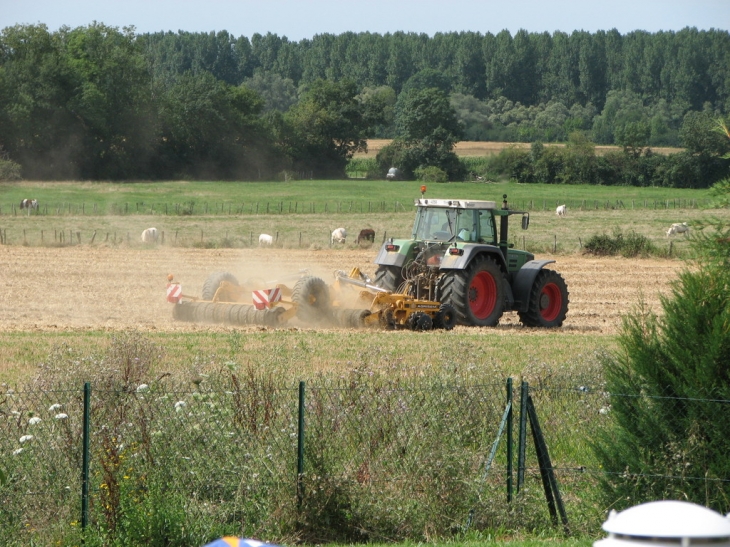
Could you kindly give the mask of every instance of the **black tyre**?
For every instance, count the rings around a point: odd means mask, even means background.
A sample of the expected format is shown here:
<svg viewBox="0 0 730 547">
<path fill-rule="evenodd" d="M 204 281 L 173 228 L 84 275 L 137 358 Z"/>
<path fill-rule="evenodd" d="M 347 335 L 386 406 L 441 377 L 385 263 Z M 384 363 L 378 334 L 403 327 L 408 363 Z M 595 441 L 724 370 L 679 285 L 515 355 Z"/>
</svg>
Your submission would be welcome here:
<svg viewBox="0 0 730 547">
<path fill-rule="evenodd" d="M 300 319 L 307 322 L 318 322 L 329 318 L 330 314 L 330 300 L 329 289 L 322 279 L 315 277 L 307 276 L 299 279 L 295 285 L 292 292 L 292 300 L 297 306 L 296 316 Z"/>
<path fill-rule="evenodd" d="M 430 316 L 423 312 L 414 312 L 408 319 L 408 324 L 411 329 L 415 331 L 422 331 L 431 330 L 433 327 L 433 322 Z"/>
<path fill-rule="evenodd" d="M 214 296 L 222 281 L 227 281 L 235 285 L 239 285 L 238 281 L 232 274 L 225 272 L 215 272 L 208 277 L 204 283 L 202 293 L 202 300 L 208 301 L 212 301 Z"/>
<path fill-rule="evenodd" d="M 394 266 L 381 265 L 377 269 L 375 275 L 374 284 L 382 288 L 392 292 L 395 292 L 398 288 L 405 280 L 402 275 L 402 268 Z"/>
<path fill-rule="evenodd" d="M 457 313 L 455 308 L 449 304 L 441 304 L 438 312 L 434 318 L 434 328 L 449 330 L 453 329 L 457 322 Z"/>
<path fill-rule="evenodd" d="M 568 311 L 569 295 L 566 283 L 560 274 L 552 270 L 543 269 L 537 275 L 530 292 L 527 312 L 518 312 L 520 320 L 525 326 L 532 327 L 554 328 L 562 326 Z"/>
<path fill-rule="evenodd" d="M 498 264 L 491 257 L 476 257 L 465 270 L 451 272 L 442 277 L 440 285 L 441 302 L 450 305 L 456 310 L 457 322 L 464 325 L 485 326 L 496 326 L 504 311 L 505 298 L 504 275 Z"/>
</svg>

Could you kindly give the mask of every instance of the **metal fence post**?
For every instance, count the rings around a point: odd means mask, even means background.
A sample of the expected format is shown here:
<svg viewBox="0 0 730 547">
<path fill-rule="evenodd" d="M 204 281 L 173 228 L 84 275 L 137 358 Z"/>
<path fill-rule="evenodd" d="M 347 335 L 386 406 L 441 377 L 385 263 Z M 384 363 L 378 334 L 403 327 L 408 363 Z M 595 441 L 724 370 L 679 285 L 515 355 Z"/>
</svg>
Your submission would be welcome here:
<svg viewBox="0 0 730 547">
<path fill-rule="evenodd" d="M 507 436 L 506 440 L 507 446 L 507 500 L 509 504 L 512 500 L 513 482 L 513 407 L 512 402 L 513 398 L 512 393 L 512 378 L 508 378 L 506 383 L 507 397 L 507 407 L 510 409 L 508 414 L 507 423 Z"/>
<path fill-rule="evenodd" d="M 529 393 L 529 387 L 527 381 L 522 381 L 521 385 L 520 404 L 519 429 L 518 438 L 518 465 L 517 492 L 519 493 L 524 484 L 525 472 L 526 444 L 527 410 L 527 400 Z"/>
<path fill-rule="evenodd" d="M 304 489 L 302 477 L 304 472 L 304 415 L 305 393 L 305 382 L 300 380 L 299 387 L 298 418 L 297 467 L 297 507 L 300 508 L 303 501 L 304 493 Z"/>
<path fill-rule="evenodd" d="M 89 466 L 90 424 L 90 401 L 91 387 L 89 382 L 85 382 L 84 386 L 83 403 L 83 427 L 82 450 L 82 484 L 81 507 L 81 526 L 83 532 L 88 524 L 89 502 Z"/>
</svg>

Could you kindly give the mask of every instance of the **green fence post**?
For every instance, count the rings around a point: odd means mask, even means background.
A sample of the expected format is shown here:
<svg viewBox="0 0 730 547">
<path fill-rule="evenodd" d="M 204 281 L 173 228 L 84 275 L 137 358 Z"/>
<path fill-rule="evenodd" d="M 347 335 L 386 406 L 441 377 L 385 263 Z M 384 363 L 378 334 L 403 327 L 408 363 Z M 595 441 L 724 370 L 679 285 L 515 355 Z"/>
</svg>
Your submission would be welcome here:
<svg viewBox="0 0 730 547">
<path fill-rule="evenodd" d="M 506 383 L 507 397 L 507 407 L 510 409 L 507 420 L 507 493 L 507 500 L 509 504 L 512 500 L 513 480 L 513 429 L 512 382 L 512 378 L 508 378 Z"/>
<path fill-rule="evenodd" d="M 526 444 L 527 410 L 527 400 L 529 393 L 529 387 L 527 382 L 524 380 L 521 384 L 519 425 L 518 442 L 518 467 L 517 492 L 519 493 L 524 484 L 525 472 Z"/>
<path fill-rule="evenodd" d="M 298 451 L 297 456 L 297 507 L 300 508 L 303 501 L 304 491 L 302 478 L 304 471 L 304 414 L 305 392 L 305 382 L 300 380 L 299 387 L 298 420 L 298 440 L 297 447 Z"/>
<path fill-rule="evenodd" d="M 83 403 L 83 427 L 82 450 L 82 486 L 81 509 L 81 526 L 83 532 L 88 524 L 89 502 L 89 455 L 90 433 L 90 401 L 91 387 L 89 382 L 85 382 L 84 386 Z"/>
</svg>

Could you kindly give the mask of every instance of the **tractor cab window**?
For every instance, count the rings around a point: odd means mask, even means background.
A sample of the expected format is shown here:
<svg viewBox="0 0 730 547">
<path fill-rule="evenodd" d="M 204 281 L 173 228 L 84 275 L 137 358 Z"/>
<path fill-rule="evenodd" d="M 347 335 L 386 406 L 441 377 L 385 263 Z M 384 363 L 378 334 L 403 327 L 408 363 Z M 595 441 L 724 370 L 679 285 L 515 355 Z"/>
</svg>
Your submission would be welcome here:
<svg viewBox="0 0 730 547">
<path fill-rule="evenodd" d="M 495 232 L 493 220 L 493 217 L 490 212 L 485 210 L 486 211 L 478 211 L 480 228 L 480 236 L 479 241 L 483 243 L 495 243 Z"/>
<path fill-rule="evenodd" d="M 419 209 L 414 232 L 414 239 L 448 241 L 453 238 L 456 232 L 457 221 L 456 219 L 457 215 L 455 210 L 446 208 L 437 208 L 430 207 Z"/>
<path fill-rule="evenodd" d="M 472 242 L 476 242 L 477 238 L 477 229 L 474 220 L 474 215 L 472 211 L 465 211 L 459 210 L 457 215 L 456 230 L 457 238 L 459 241 Z"/>
</svg>

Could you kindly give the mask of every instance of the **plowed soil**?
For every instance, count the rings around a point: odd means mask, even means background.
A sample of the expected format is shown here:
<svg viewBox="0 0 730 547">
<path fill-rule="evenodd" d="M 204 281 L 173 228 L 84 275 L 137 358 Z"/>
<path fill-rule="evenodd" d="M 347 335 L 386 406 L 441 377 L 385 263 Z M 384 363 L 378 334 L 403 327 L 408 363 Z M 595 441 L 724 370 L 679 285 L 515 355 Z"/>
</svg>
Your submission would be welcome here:
<svg viewBox="0 0 730 547">
<path fill-rule="evenodd" d="M 335 269 L 347 270 L 355 266 L 373 276 L 375 249 L 349 249 L 335 250 L 241 249 L 206 250 L 161 247 L 143 250 L 97 247 L 43 248 L 38 247 L 2 246 L 0 253 L 0 331 L 87 329 L 129 329 L 177 331 L 202 327 L 173 321 L 171 305 L 165 301 L 166 275 L 172 272 L 182 284 L 184 293 L 199 296 L 205 279 L 214 271 L 229 271 L 240 279 L 282 280 L 305 269 L 331 283 Z M 655 310 L 659 311 L 659 295 L 670 291 L 670 284 L 683 264 L 675 260 L 599 258 L 559 254 L 553 267 L 565 277 L 570 293 L 570 309 L 563 329 L 554 332 L 573 333 L 616 334 L 622 316 L 636 305 L 640 296 Z M 516 313 L 506 313 L 498 329 L 511 329 L 519 322 Z"/>
</svg>

